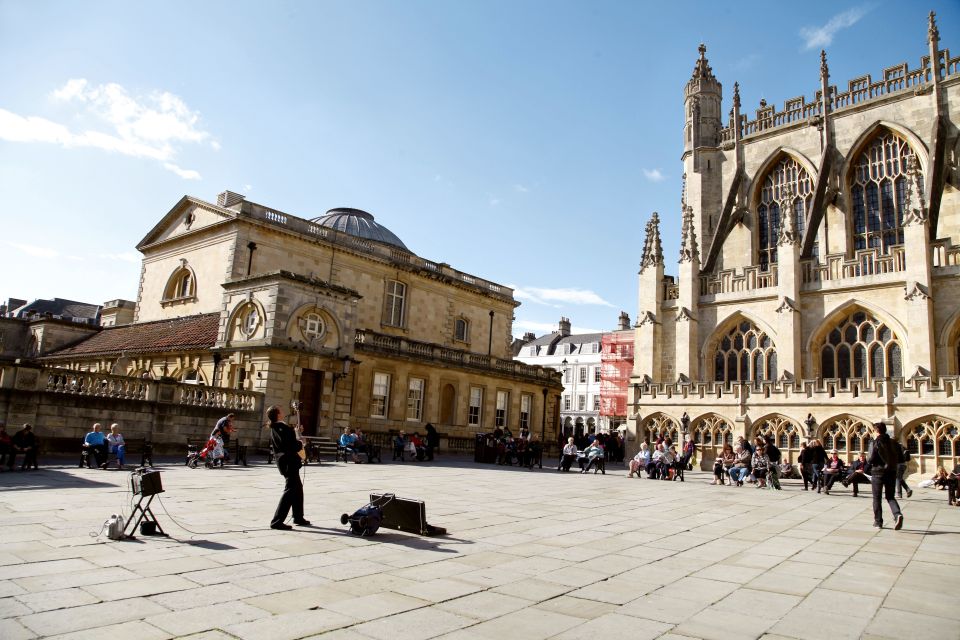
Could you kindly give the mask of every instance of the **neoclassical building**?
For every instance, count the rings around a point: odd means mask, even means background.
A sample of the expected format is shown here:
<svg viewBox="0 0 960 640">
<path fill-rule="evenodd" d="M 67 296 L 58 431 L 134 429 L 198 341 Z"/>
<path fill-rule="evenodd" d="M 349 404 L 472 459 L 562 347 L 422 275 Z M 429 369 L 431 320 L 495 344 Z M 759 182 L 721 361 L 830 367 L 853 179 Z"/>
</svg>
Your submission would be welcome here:
<svg viewBox="0 0 960 640">
<path fill-rule="evenodd" d="M 794 459 L 803 440 L 818 436 L 849 459 L 869 446 L 869 424 L 884 420 L 914 453 L 919 472 L 927 475 L 941 465 L 952 468 L 960 454 L 960 174 L 960 59 L 939 46 L 938 30 L 931 12 L 925 51 L 918 46 L 920 65 L 897 64 L 885 68 L 878 79 L 866 74 L 840 87 L 832 85 L 825 53 L 821 52 L 818 84 L 812 98 L 787 99 L 781 111 L 763 101 L 751 116 L 741 106 L 738 84 L 734 84 L 728 117 L 724 117 L 721 85 L 708 63 L 704 45 L 684 91 L 684 189 L 676 222 L 682 230 L 678 277 L 665 276 L 657 213 L 648 221 L 640 267 L 634 367 L 631 382 L 632 432 L 640 441 L 663 429 L 680 435 L 683 412 L 690 414 L 689 429 L 710 460 L 722 442 L 759 433 L 773 433 L 786 453 Z"/>
<path fill-rule="evenodd" d="M 517 305 L 511 289 L 413 254 L 400 239 L 363 210 L 335 209 L 318 218 L 306 219 L 264 206 L 227 190 L 213 203 L 186 195 L 166 213 L 136 248 L 144 255 L 133 323 L 109 326 L 40 358 L 48 365 L 123 375 L 173 379 L 209 388 L 227 388 L 263 392 L 266 405 L 300 402 L 306 435 L 330 435 L 348 425 L 382 433 L 393 430 L 421 431 L 428 421 L 450 437 L 465 437 L 500 426 L 526 427 L 552 442 L 558 425 L 558 405 L 562 384 L 556 371 L 513 361 L 511 350 L 513 312 Z"/>
</svg>

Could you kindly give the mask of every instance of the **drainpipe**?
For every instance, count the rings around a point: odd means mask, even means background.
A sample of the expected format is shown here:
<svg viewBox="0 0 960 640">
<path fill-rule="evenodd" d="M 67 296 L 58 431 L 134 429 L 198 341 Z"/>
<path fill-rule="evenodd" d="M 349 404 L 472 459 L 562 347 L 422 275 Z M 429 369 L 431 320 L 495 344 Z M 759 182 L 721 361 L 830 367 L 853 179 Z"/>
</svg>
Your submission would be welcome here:
<svg viewBox="0 0 960 640">
<path fill-rule="evenodd" d="M 489 313 L 490 319 L 489 331 L 488 346 L 488 356 L 492 354 L 492 336 L 494 315 L 494 311 L 490 309 Z"/>
<path fill-rule="evenodd" d="M 249 250 L 248 262 L 246 274 L 248 277 L 251 273 L 252 267 L 252 262 L 255 250 L 258 248 L 255 242 L 251 241 L 246 245 Z"/>
</svg>

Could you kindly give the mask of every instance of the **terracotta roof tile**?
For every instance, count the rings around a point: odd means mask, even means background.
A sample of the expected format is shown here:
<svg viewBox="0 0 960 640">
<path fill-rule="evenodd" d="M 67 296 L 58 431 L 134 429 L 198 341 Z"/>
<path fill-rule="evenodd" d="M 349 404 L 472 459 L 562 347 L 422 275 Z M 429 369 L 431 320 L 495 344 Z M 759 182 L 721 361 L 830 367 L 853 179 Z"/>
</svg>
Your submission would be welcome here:
<svg viewBox="0 0 960 640">
<path fill-rule="evenodd" d="M 209 313 L 172 319 L 109 327 L 76 344 L 48 354 L 46 358 L 63 358 L 69 356 L 85 356 L 102 354 L 133 353 L 157 353 L 175 351 L 189 351 L 211 349 L 217 340 L 219 325 L 219 313 Z"/>
</svg>

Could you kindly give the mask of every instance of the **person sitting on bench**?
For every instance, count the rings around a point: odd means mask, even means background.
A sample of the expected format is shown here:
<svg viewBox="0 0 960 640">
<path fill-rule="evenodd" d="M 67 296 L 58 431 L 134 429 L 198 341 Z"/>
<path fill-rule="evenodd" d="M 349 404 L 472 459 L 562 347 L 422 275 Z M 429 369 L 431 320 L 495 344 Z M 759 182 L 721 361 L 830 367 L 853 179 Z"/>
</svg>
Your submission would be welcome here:
<svg viewBox="0 0 960 640">
<path fill-rule="evenodd" d="M 117 457 L 118 469 L 123 470 L 125 462 L 125 443 L 122 435 L 119 430 L 119 425 L 115 423 L 110 426 L 111 432 L 106 437 L 110 453 L 114 453 Z"/>
<path fill-rule="evenodd" d="M 100 469 L 106 469 L 107 453 L 108 451 L 105 437 L 102 431 L 102 424 L 96 423 L 92 426 L 92 431 L 86 434 L 83 446 L 86 450 L 87 454 L 87 467 L 91 468 L 89 456 L 91 453 L 94 455 L 96 464 Z"/>
<path fill-rule="evenodd" d="M 586 473 L 598 463 L 598 459 L 602 460 L 604 455 L 604 450 L 598 439 L 595 439 L 588 448 L 583 451 L 583 455 L 578 458 L 578 463 L 581 469 L 581 473 Z"/>
<path fill-rule="evenodd" d="M 577 458 L 577 447 L 573 437 L 569 437 L 566 444 L 563 448 L 561 458 L 560 467 L 563 471 L 568 472 L 573 463 Z"/>
<path fill-rule="evenodd" d="M 349 455 L 354 463 L 360 463 L 361 461 L 357 449 L 357 436 L 353 434 L 353 427 L 346 427 L 345 432 L 339 437 L 339 445 L 343 448 L 345 456 Z"/>
<path fill-rule="evenodd" d="M 837 449 L 833 449 L 829 458 L 823 470 L 824 486 L 824 493 L 828 495 L 836 480 L 845 476 L 845 469 L 843 461 L 839 458 Z"/>
<path fill-rule="evenodd" d="M 860 452 L 858 460 L 853 463 L 850 471 L 842 481 L 843 486 L 846 487 L 853 484 L 852 495 L 858 497 L 858 484 L 863 484 L 870 485 L 870 470 L 866 458 L 866 453 Z"/>
</svg>

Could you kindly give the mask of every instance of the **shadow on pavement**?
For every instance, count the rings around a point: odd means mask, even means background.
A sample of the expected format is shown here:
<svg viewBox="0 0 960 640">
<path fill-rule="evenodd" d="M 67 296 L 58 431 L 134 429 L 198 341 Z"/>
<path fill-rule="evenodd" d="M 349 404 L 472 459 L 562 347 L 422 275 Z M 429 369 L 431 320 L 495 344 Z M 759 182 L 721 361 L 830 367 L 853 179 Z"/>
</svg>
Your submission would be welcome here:
<svg viewBox="0 0 960 640">
<path fill-rule="evenodd" d="M 115 483 L 103 482 L 63 471 L 56 468 L 42 467 L 38 470 L 20 471 L 11 471 L 0 473 L 0 489 L 11 490 L 45 489 L 61 487 L 78 488 L 88 488 L 103 487 L 116 488 Z M 100 470 L 89 470 L 91 476 Z"/>
</svg>

